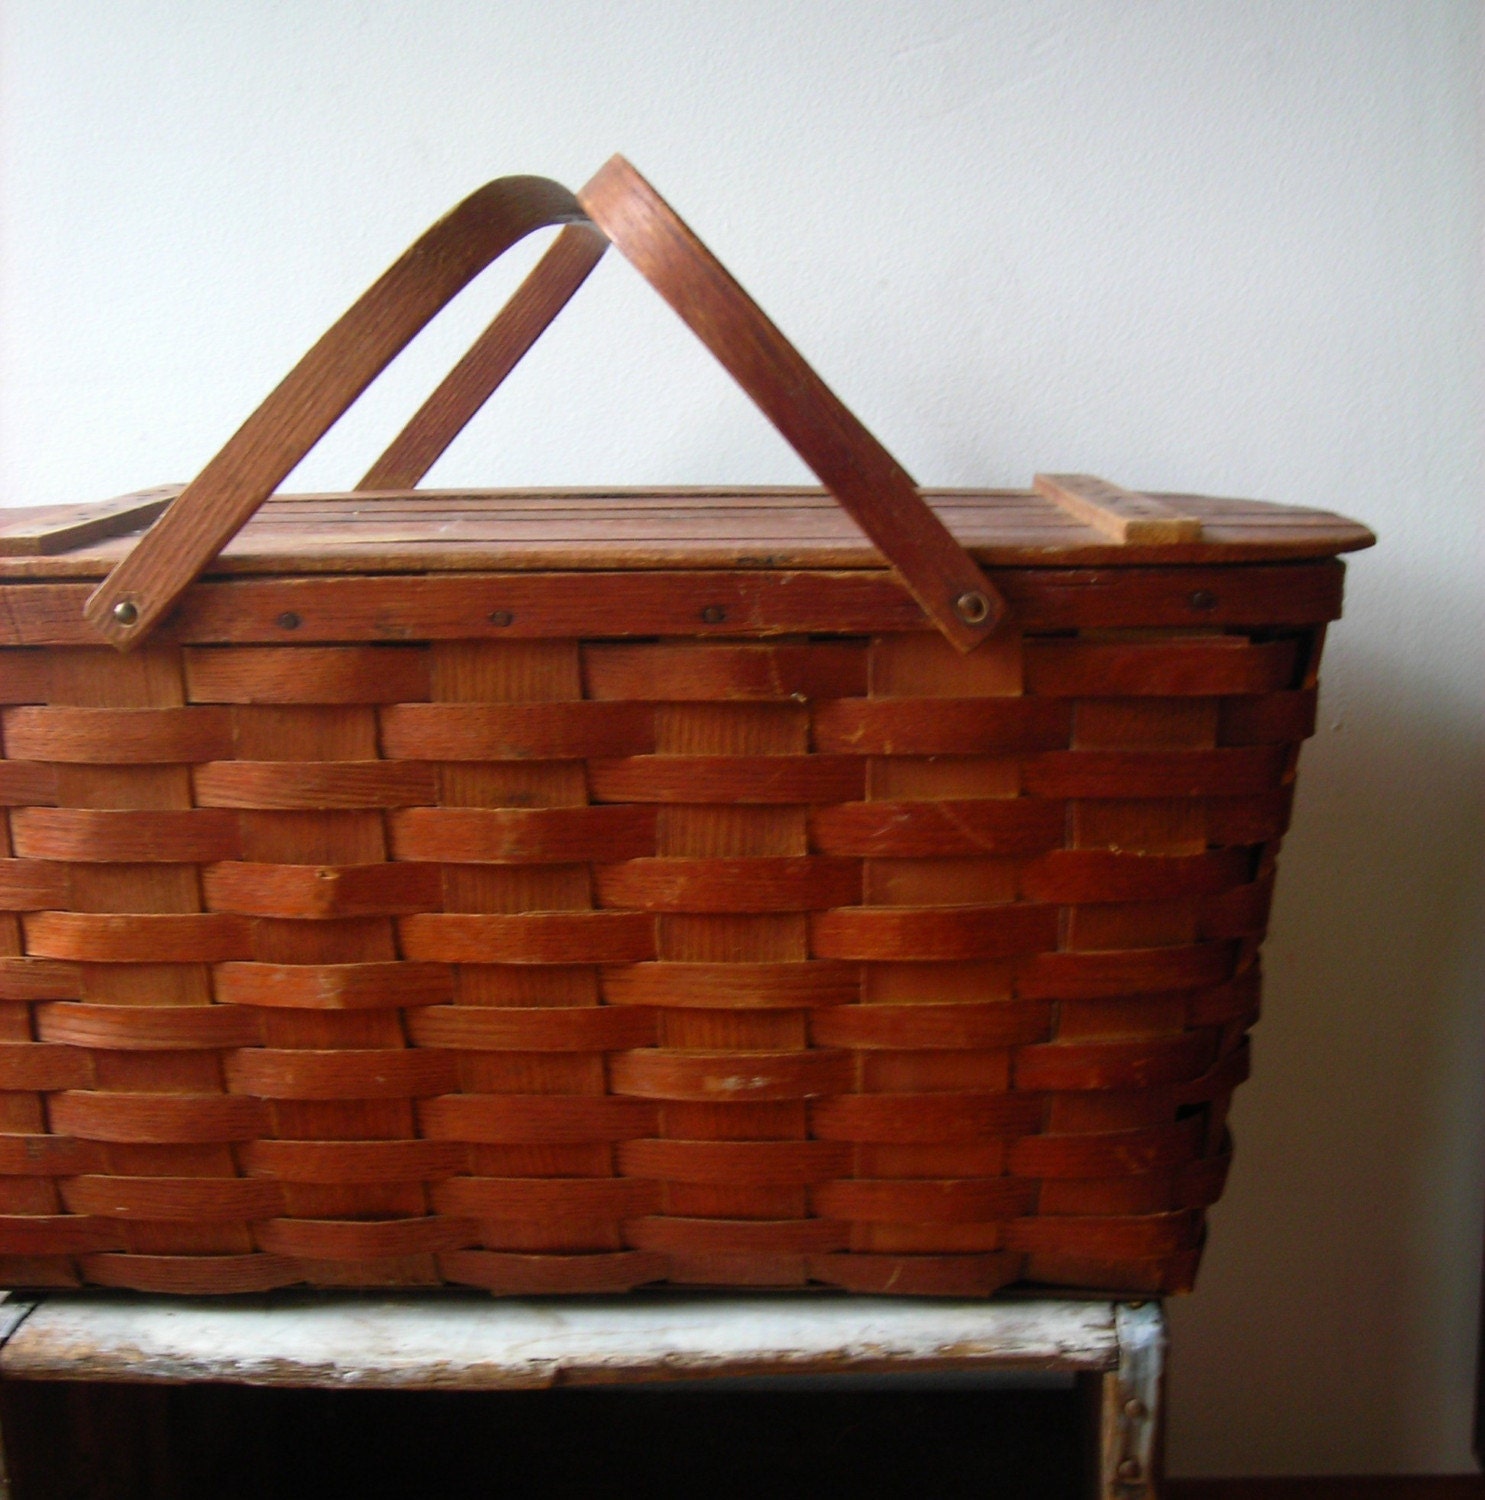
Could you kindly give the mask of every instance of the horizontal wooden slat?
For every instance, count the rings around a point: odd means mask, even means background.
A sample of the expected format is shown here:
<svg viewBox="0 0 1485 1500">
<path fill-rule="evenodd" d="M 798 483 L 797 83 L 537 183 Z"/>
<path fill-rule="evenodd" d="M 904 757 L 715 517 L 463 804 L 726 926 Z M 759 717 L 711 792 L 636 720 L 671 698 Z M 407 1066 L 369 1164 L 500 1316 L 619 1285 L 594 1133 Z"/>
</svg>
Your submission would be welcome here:
<svg viewBox="0 0 1485 1500">
<path fill-rule="evenodd" d="M 1071 904 L 1080 903 L 1155 901 L 1209 895 L 1243 884 L 1249 877 L 1253 858 L 1247 849 L 1235 848 L 1188 856 L 1151 855 L 1096 849 L 1054 850 L 1026 863 L 1020 872 L 1022 894 L 1029 900 Z"/>
<path fill-rule="evenodd" d="M 175 616 L 156 633 L 156 639 L 207 644 L 408 640 L 683 636 L 714 637 L 817 633 L 868 634 L 931 629 L 922 611 L 890 573 L 864 569 L 842 572 L 576 572 L 324 577 L 198 583 L 186 594 Z M 1118 567 L 990 568 L 987 576 L 1009 600 L 1018 623 L 1030 629 L 1317 624 L 1339 617 L 1344 566 L 1327 560 L 1229 567 L 1204 565 Z M 0 617 L 0 646 L 57 645 L 95 646 L 97 638 L 81 612 L 91 584 L 32 583 L 7 589 L 7 610 Z"/>
<path fill-rule="evenodd" d="M 398 914 L 436 908 L 442 904 L 442 873 L 437 866 L 411 863 L 388 863 L 340 866 L 224 862 L 208 865 L 201 873 L 203 900 L 208 910 L 236 912 L 253 916 L 300 919 L 326 919 Z"/>
<path fill-rule="evenodd" d="M 61 1177 L 104 1170 L 106 1158 L 102 1147 L 95 1142 L 74 1140 L 62 1135 L 53 1135 L 0 1133 L 0 1173 L 7 1177 Z"/>
<path fill-rule="evenodd" d="M 266 1219 L 284 1211 L 283 1190 L 274 1182 L 203 1177 L 129 1177 L 93 1175 L 75 1177 L 61 1184 L 62 1199 L 70 1213 L 131 1220 L 190 1220 L 204 1223 Z"/>
<path fill-rule="evenodd" d="M 650 1140 L 621 1141 L 615 1148 L 618 1169 L 625 1174 L 677 1182 L 718 1185 L 804 1185 L 826 1181 L 849 1172 L 851 1147 L 845 1142 L 809 1141 Z"/>
<path fill-rule="evenodd" d="M 851 802 L 812 810 L 809 820 L 810 845 L 822 854 L 863 857 L 943 857 L 986 854 L 1015 855 L 1038 853 L 1060 845 L 1065 837 L 1066 809 L 1060 802 L 1026 798 L 987 798 L 973 801 L 914 802 Z"/>
<path fill-rule="evenodd" d="M 46 1092 L 63 1089 L 86 1089 L 94 1083 L 90 1055 L 81 1049 L 67 1045 L 51 1045 L 44 1042 L 22 1042 L 18 1043 L 0 1043 L 0 1091 Z"/>
<path fill-rule="evenodd" d="M 596 896 L 603 906 L 638 908 L 658 912 L 726 913 L 818 910 L 859 902 L 861 895 L 861 869 L 858 861 L 800 857 L 696 858 L 640 858 L 616 865 L 599 866 L 594 870 Z"/>
<path fill-rule="evenodd" d="M 397 1099 L 434 1096 L 458 1088 L 458 1070 L 454 1059 L 446 1053 L 419 1049 L 357 1049 L 325 1050 L 249 1048 L 228 1053 L 223 1060 L 226 1085 L 232 1093 L 284 1099 Z"/>
<path fill-rule="evenodd" d="M 1280 837 L 1287 831 L 1291 817 L 1294 787 L 1290 784 L 1246 797 L 1214 797 L 1206 802 L 1204 812 L 1209 842 L 1215 844 L 1256 844 Z"/>
<path fill-rule="evenodd" d="M 719 756 L 662 755 L 589 762 L 590 794 L 598 801 L 654 803 L 759 805 L 831 803 L 862 798 L 865 790 L 865 765 L 855 757 L 815 755 Z"/>
<path fill-rule="evenodd" d="M 1050 1039 L 1053 1015 L 1049 1001 L 1001 1001 L 983 1004 L 971 1003 L 946 1004 L 920 1003 L 901 1005 L 870 1004 L 841 1006 L 821 1011 L 810 1018 L 810 1038 L 816 1046 L 889 1050 L 998 1048 Z"/>
<path fill-rule="evenodd" d="M 20 1255 L 69 1256 L 91 1251 L 119 1250 L 123 1248 L 122 1234 L 117 1226 L 104 1219 L 70 1215 L 24 1216 L 0 1215 L 0 1255 Z"/>
<path fill-rule="evenodd" d="M 1064 1217 L 1022 1218 L 1007 1225 L 1006 1246 L 1027 1252 L 1065 1250 L 1093 1257 L 1105 1256 L 1112 1259 L 1158 1256 L 1197 1245 L 1201 1231 L 1200 1216 L 1190 1211 L 1130 1218 L 1096 1218 Z"/>
<path fill-rule="evenodd" d="M 1033 1211 L 1036 1192 L 1034 1184 L 1009 1178 L 963 1180 L 845 1180 L 822 1185 L 811 1190 L 812 1209 L 823 1217 L 859 1222 L 911 1224 L 992 1222 Z"/>
<path fill-rule="evenodd" d="M 188 914 L 131 913 L 123 914 L 57 911 L 28 914 L 22 919 L 27 952 L 36 956 L 99 963 L 211 962 L 247 958 L 250 952 L 250 927 L 244 918 L 226 913 Z"/>
<path fill-rule="evenodd" d="M 49 1123 L 54 1131 L 83 1139 L 125 1143 L 194 1144 L 250 1140 L 268 1131 L 266 1107 L 260 1100 L 222 1095 L 142 1094 L 107 1092 L 62 1092 L 48 1100 Z"/>
<path fill-rule="evenodd" d="M 457 1249 L 477 1242 L 477 1229 L 471 1220 L 441 1217 L 375 1220 L 276 1219 L 254 1225 L 254 1239 L 268 1254 L 332 1261 L 354 1261 L 405 1256 Z"/>
<path fill-rule="evenodd" d="M 1038 493 L 1056 503 L 1076 519 L 1121 545 L 1164 546 L 1199 542 L 1203 533 L 1202 521 L 1153 496 L 1128 490 L 1090 474 L 1036 474 L 1033 485 Z"/>
<path fill-rule="evenodd" d="M 43 650 L 0 650 L 0 704 L 45 703 L 52 695 L 52 657 Z"/>
<path fill-rule="evenodd" d="M 992 1094 L 953 1093 L 931 1094 L 880 1094 L 845 1095 L 810 1104 L 810 1135 L 819 1139 L 890 1144 L 964 1142 L 1015 1137 L 1040 1129 L 1045 1107 L 1039 1095 L 1010 1093 Z"/>
<path fill-rule="evenodd" d="M 405 1022 L 410 1040 L 419 1047 L 532 1052 L 597 1052 L 650 1045 L 658 1039 L 655 1015 L 638 1007 L 580 1006 L 501 1008 L 464 1005 L 444 1005 L 408 1013 Z"/>
<path fill-rule="evenodd" d="M 63 1001 L 39 1004 L 35 1009 L 37 1036 L 43 1041 L 107 1050 L 160 1052 L 185 1050 L 193 1051 L 256 1045 L 261 1039 L 259 1018 L 240 1010 L 202 1005 L 178 1006 L 127 1006 Z"/>
<path fill-rule="evenodd" d="M 819 643 L 806 646 L 699 644 L 690 641 L 639 645 L 592 644 L 584 647 L 582 660 L 587 693 L 590 698 L 653 701 L 783 701 L 862 696 L 866 691 L 866 651 L 863 646 Z"/>
<path fill-rule="evenodd" d="M 236 1006 L 256 1006 L 335 1010 L 391 1009 L 445 1003 L 453 998 L 453 971 L 441 964 L 390 961 L 355 964 L 300 965 L 239 962 L 223 964 L 214 971 L 215 999 Z"/>
<path fill-rule="evenodd" d="M 41 958 L 0 958 L 0 999 L 13 1000 L 75 999 L 81 996 L 81 969 L 76 964 Z"/>
<path fill-rule="evenodd" d="M 726 1052 L 674 1051 L 653 1048 L 614 1054 L 609 1060 L 609 1087 L 615 1095 L 687 1101 L 743 1102 L 809 1098 L 840 1092 L 850 1086 L 851 1062 L 847 1053 L 821 1050 L 791 1052 L 733 1051 Z"/>
<path fill-rule="evenodd" d="M 17 809 L 11 816 L 12 840 L 17 853 L 30 858 L 107 863 L 192 863 L 238 858 L 241 847 L 237 814 L 229 810 L 203 808 L 156 810 L 30 807 Z"/>
<path fill-rule="evenodd" d="M 1098 1134 L 1065 1134 L 1022 1137 L 1010 1147 L 1007 1165 L 1012 1175 L 1030 1178 L 1085 1179 L 1126 1176 L 1167 1170 L 1189 1163 L 1199 1155 L 1204 1121 L 1195 1118 L 1174 1125 L 1151 1129 Z"/>
<path fill-rule="evenodd" d="M 1218 1026 L 1249 1017 L 1256 1018 L 1261 988 L 1261 974 L 1257 963 L 1225 984 L 1196 992 L 1188 998 L 1187 1024 L 1191 1026 Z"/>
<path fill-rule="evenodd" d="M 57 799 L 57 775 L 54 765 L 11 759 L 0 761 L 0 806 L 19 807 L 54 804 Z"/>
<path fill-rule="evenodd" d="M 1210 940 L 1262 937 L 1267 929 L 1274 890 L 1274 876 L 1270 874 L 1261 879 L 1208 898 L 1203 902 L 1198 918 L 1198 936 Z"/>
<path fill-rule="evenodd" d="M 860 997 L 860 970 L 854 965 L 824 961 L 776 963 L 741 962 L 719 963 L 665 961 L 604 970 L 602 982 L 605 1000 L 614 1005 L 624 1005 L 742 1009 L 791 1009 L 852 1003 Z"/>
<path fill-rule="evenodd" d="M 388 825 L 394 859 L 421 860 L 463 864 L 539 864 L 623 860 L 653 853 L 656 846 L 656 813 L 653 808 L 624 806 L 578 806 L 539 808 L 411 808 L 389 814 Z"/>
<path fill-rule="evenodd" d="M 433 803 L 436 799 L 434 769 L 414 763 L 399 764 L 380 761 L 334 762 L 285 761 L 281 762 L 225 761 L 197 766 L 192 773 L 195 800 L 203 806 L 267 809 L 317 809 L 394 808 Z"/>
<path fill-rule="evenodd" d="M 1278 786 L 1286 771 L 1285 747 L 1261 745 L 1241 748 L 1198 750 L 1133 751 L 1052 751 L 1025 759 L 1021 769 L 1023 790 L 1033 795 L 1056 798 L 1119 799 L 1230 796 L 1261 793 Z"/>
<path fill-rule="evenodd" d="M 1041 952 L 1018 964 L 1017 993 L 1028 998 L 1073 999 L 1194 989 L 1219 983 L 1232 975 L 1234 959 L 1232 944 L 1223 942 L 1174 947 L 1080 952 Z"/>
<path fill-rule="evenodd" d="M 740 1220 L 673 1217 L 652 1217 L 633 1220 L 625 1225 L 625 1241 L 638 1248 L 676 1253 L 735 1252 L 775 1252 L 792 1253 L 845 1249 L 847 1228 L 842 1224 L 820 1219 L 766 1220 Z"/>
<path fill-rule="evenodd" d="M 853 1293 L 945 1297 L 985 1297 L 1022 1276 L 1025 1258 L 1015 1253 L 994 1253 L 974 1255 L 892 1255 L 853 1253 L 809 1256 L 807 1264 L 811 1278 Z"/>
<path fill-rule="evenodd" d="M 622 912 L 537 912 L 517 914 L 423 914 L 397 919 L 402 949 L 407 958 L 454 963 L 523 963 L 548 964 L 626 963 L 655 957 L 654 920 L 646 914 Z"/>
<path fill-rule="evenodd" d="M 0 711 L 7 754 L 16 758 L 60 763 L 153 764 L 211 761 L 232 755 L 232 726 L 228 710 L 208 707 L 146 708 L 20 707 Z"/>
<path fill-rule="evenodd" d="M 520 1221 L 559 1225 L 605 1223 L 660 1211 L 660 1191 L 657 1183 L 621 1178 L 554 1178 L 540 1179 L 455 1177 L 434 1185 L 429 1194 L 435 1212 L 487 1220 Z"/>
<path fill-rule="evenodd" d="M 1011 904 L 989 907 L 896 908 L 884 907 L 843 908 L 810 916 L 811 953 L 817 957 L 862 960 L 946 960 L 1008 957 L 1056 947 L 1058 922 L 1057 909 L 1053 906 Z"/>
<path fill-rule="evenodd" d="M 1291 692 L 1272 692 L 1261 696 L 1226 698 L 1220 705 L 1218 723 L 1218 745 L 1229 746 L 1302 741 L 1314 734 L 1316 726 L 1317 693 L 1314 688 Z"/>
<path fill-rule="evenodd" d="M 425 651 L 398 647 L 319 647 L 298 645 L 281 647 L 187 649 L 183 655 L 187 697 L 194 703 L 272 704 L 381 704 L 425 700 L 429 695 L 429 663 Z"/>
<path fill-rule="evenodd" d="M 636 1251 L 568 1255 L 552 1254 L 535 1255 L 468 1250 L 438 1255 L 437 1264 L 441 1275 L 451 1283 L 485 1288 L 499 1295 L 532 1296 L 625 1291 L 664 1278 L 669 1264 L 665 1256 Z"/>
<path fill-rule="evenodd" d="M 162 486 L 92 503 L 8 510 L 0 522 L 0 556 L 48 556 L 66 552 L 105 539 L 141 530 L 162 513 L 178 492 L 177 486 Z"/>
<path fill-rule="evenodd" d="M 1218 636 L 1199 640 L 1138 642 L 1040 641 L 1027 643 L 1024 657 L 1027 692 L 1058 697 L 1209 696 L 1270 693 L 1291 687 L 1296 669 L 1298 642 L 1293 639 L 1254 644 L 1239 636 Z"/>
<path fill-rule="evenodd" d="M 1251 1042 L 1245 1039 L 1232 1051 L 1218 1060 L 1209 1071 L 1194 1079 L 1179 1084 L 1173 1092 L 1177 1104 L 1205 1103 L 1230 1093 L 1249 1077 L 1251 1064 Z"/>
<path fill-rule="evenodd" d="M 238 1295 L 259 1293 L 295 1284 L 303 1279 L 296 1261 L 266 1254 L 180 1256 L 108 1253 L 84 1256 L 81 1264 L 90 1283 L 145 1292 L 185 1295 Z"/>
<path fill-rule="evenodd" d="M 70 876 L 65 866 L 34 859 L 0 859 L 0 911 L 33 911 L 68 905 L 70 901 Z"/>
<path fill-rule="evenodd" d="M 277 1178 L 285 1181 L 327 1184 L 396 1183 L 435 1180 L 464 1170 L 467 1152 L 462 1145 L 452 1142 L 420 1140 L 317 1141 L 268 1139 L 244 1143 L 236 1149 L 244 1171 L 251 1176 Z"/>
<path fill-rule="evenodd" d="M 578 702 L 395 704 L 379 712 L 382 751 L 389 759 L 437 761 L 562 760 L 642 754 L 654 749 L 654 712 L 646 704 Z"/>
<path fill-rule="evenodd" d="M 418 1102 L 416 1107 L 420 1128 L 431 1139 L 500 1144 L 548 1144 L 616 1141 L 656 1135 L 658 1123 L 655 1106 L 646 1100 L 603 1096 L 511 1095 L 494 1096 L 452 1095 Z"/>
<path fill-rule="evenodd" d="M 1049 750 L 1069 744 L 1073 716 L 1068 706 L 1054 701 L 1015 697 L 988 697 L 967 699 L 929 698 L 843 699 L 821 704 L 813 716 L 812 731 L 815 748 L 824 753 L 871 755 L 979 755 L 1028 750 Z"/>
<path fill-rule="evenodd" d="M 1212 1034 L 1202 1030 L 1174 1036 L 1102 1043 L 1055 1043 L 1022 1047 L 1014 1054 L 1015 1087 L 1026 1090 L 1067 1091 L 1133 1089 L 1182 1082 L 1198 1077 L 1211 1063 L 1213 1051 Z"/>
</svg>

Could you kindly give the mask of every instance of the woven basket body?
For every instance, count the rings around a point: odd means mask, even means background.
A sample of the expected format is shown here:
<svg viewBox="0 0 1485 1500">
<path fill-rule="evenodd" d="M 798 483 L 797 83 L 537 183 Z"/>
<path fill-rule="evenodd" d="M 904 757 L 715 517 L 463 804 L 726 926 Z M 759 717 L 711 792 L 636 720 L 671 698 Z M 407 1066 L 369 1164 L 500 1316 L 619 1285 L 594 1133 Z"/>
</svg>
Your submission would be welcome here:
<svg viewBox="0 0 1485 1500">
<path fill-rule="evenodd" d="M 1012 1281 L 1151 1292 L 1188 1288 L 1231 1153 L 1224 1120 L 1258 1008 L 1258 959 L 1300 743 L 1313 729 L 1320 639 L 1340 607 L 1341 552 L 1369 538 L 1337 517 L 1239 502 L 1148 500 L 1196 525 L 1181 541 L 1140 544 L 1043 495 L 952 492 L 928 498 L 1007 616 L 971 651 L 945 640 L 922 603 L 824 491 L 433 495 L 382 482 L 372 495 L 271 499 L 145 641 L 123 655 L 100 641 L 83 603 L 134 542 L 100 534 L 138 521 L 130 508 L 20 517 L 0 561 L 0 790 L 9 842 L 0 882 L 0 1285 L 107 1285 L 190 1293 L 309 1286 L 468 1285 L 509 1293 L 613 1291 L 655 1282 L 980 1295 Z"/>
</svg>

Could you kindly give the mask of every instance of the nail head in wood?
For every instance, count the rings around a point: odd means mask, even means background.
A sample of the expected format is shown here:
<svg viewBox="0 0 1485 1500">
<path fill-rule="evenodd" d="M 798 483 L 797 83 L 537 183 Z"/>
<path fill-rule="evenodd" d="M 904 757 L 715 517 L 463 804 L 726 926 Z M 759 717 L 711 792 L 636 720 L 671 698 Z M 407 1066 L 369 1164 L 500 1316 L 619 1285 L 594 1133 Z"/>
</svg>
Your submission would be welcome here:
<svg viewBox="0 0 1485 1500">
<path fill-rule="evenodd" d="M 986 620 L 990 612 L 989 602 L 984 594 L 974 591 L 966 591 L 957 596 L 954 602 L 955 613 L 966 623 L 972 625 L 981 623 Z"/>
</svg>

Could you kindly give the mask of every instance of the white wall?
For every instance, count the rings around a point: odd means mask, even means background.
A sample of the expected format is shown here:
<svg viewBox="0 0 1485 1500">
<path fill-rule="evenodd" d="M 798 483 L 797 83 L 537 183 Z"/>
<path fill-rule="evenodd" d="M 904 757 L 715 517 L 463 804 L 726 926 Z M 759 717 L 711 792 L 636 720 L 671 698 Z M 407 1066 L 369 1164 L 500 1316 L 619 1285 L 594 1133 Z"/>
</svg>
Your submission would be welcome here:
<svg viewBox="0 0 1485 1500">
<path fill-rule="evenodd" d="M 486 177 L 524 170 L 577 184 L 616 148 L 650 174 L 845 397 L 924 483 L 1022 484 L 1036 467 L 1091 470 L 1142 488 L 1184 487 L 1332 506 L 1373 523 L 1384 542 L 1353 565 L 1347 617 L 1332 633 L 1320 736 L 1306 754 L 1296 825 L 1283 865 L 1256 1079 L 1239 1097 L 1239 1164 L 1215 1225 L 1201 1292 L 1177 1308 L 1172 1463 L 1183 1474 L 1466 1469 L 1483 1182 L 1479 848 L 1479 148 L 1480 8 L 1469 0 L 869 0 L 765 0 L 710 6 L 628 0 L 9 0 L 3 17 L 0 232 L 0 497 L 7 505 L 80 500 L 191 475 L 319 332 L 425 224 Z M 431 478 L 433 482 L 787 480 L 800 468 L 618 257 L 614 258 Z M 303 484 L 347 485 L 517 274 L 502 268 L 448 316 L 302 469 Z"/>
</svg>

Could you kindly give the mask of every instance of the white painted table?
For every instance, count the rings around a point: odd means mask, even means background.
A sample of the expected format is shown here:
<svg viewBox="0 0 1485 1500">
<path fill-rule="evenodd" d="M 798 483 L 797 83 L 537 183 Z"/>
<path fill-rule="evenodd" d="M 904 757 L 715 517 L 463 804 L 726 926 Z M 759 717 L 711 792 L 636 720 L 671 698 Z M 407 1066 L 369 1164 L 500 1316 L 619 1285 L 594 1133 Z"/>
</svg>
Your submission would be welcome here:
<svg viewBox="0 0 1485 1500">
<path fill-rule="evenodd" d="M 58 1292 L 38 1298 L 15 1294 L 0 1306 L 0 1378 L 179 1383 L 196 1381 L 349 1389 L 523 1390 L 552 1387 L 787 1375 L 1064 1372 L 1080 1376 L 1091 1392 L 1098 1456 L 1094 1493 L 1102 1500 L 1149 1500 L 1154 1494 L 1165 1327 L 1159 1303 L 1053 1300 L 970 1302 L 800 1295 L 731 1296 L 638 1294 L 622 1298 L 495 1300 L 480 1295 L 280 1294 L 258 1298 L 198 1300 Z"/>
</svg>

